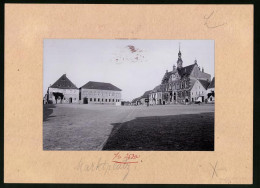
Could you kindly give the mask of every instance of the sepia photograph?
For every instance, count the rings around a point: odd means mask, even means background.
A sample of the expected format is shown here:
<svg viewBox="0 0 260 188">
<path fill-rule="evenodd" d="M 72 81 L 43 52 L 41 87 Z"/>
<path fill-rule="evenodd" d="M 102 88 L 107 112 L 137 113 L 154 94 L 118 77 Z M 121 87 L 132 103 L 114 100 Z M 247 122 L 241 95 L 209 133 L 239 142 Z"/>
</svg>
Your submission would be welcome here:
<svg viewBox="0 0 260 188">
<path fill-rule="evenodd" d="M 98 39 L 44 39 L 43 46 L 43 150 L 62 150 L 67 151 L 92 150 L 163 151 L 214 151 L 215 90 L 214 49 L 214 40 L 140 40 L 116 39 L 112 40 Z"/>
</svg>

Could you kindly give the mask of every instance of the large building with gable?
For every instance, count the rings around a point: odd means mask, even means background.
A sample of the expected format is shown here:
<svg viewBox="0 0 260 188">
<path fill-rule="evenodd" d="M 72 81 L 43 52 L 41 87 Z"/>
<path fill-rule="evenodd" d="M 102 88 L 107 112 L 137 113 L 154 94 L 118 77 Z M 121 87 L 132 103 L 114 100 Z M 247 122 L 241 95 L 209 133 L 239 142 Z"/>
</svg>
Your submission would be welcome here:
<svg viewBox="0 0 260 188">
<path fill-rule="evenodd" d="M 122 90 L 115 86 L 110 83 L 98 82 L 89 81 L 89 82 L 79 88 L 79 97 L 80 103 L 85 104 L 105 104 L 120 105 L 121 103 L 121 92 Z"/>
<path fill-rule="evenodd" d="M 203 103 L 207 97 L 207 89 L 210 84 L 211 80 L 211 75 L 205 72 L 203 68 L 201 69 L 198 64 L 196 59 L 193 64 L 187 66 L 183 66 L 182 54 L 179 48 L 178 59 L 176 65 L 174 65 L 171 71 L 166 70 L 166 72 L 163 77 L 160 85 L 155 87 L 150 93 L 149 98 L 149 102 L 151 105 L 156 104 L 174 104 L 179 103 L 184 104 L 191 103 L 195 101 L 200 97 Z"/>
<path fill-rule="evenodd" d="M 48 88 L 47 95 L 47 99 L 48 103 L 78 103 L 79 97 L 79 90 L 74 83 L 73 83 L 67 78 L 66 74 L 63 74 L 57 81 Z"/>
</svg>

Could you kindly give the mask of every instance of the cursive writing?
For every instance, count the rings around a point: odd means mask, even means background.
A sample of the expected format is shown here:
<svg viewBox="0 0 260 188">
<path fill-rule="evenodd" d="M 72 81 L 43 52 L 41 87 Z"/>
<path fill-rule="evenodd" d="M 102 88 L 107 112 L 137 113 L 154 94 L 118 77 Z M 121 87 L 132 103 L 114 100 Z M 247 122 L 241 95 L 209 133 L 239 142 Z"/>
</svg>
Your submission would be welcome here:
<svg viewBox="0 0 260 188">
<path fill-rule="evenodd" d="M 127 177 L 130 171 L 130 164 L 128 163 L 112 163 L 114 164 L 109 163 L 105 160 L 102 160 L 102 158 L 99 158 L 96 162 L 92 162 L 90 163 L 84 162 L 84 159 L 80 159 L 80 160 L 76 166 L 75 165 L 74 170 L 81 172 L 101 172 L 105 175 L 106 175 L 114 171 L 120 171 L 124 172 L 123 180 L 125 180 Z"/>
<path fill-rule="evenodd" d="M 204 24 L 206 27 L 211 29 L 219 27 L 224 25 L 227 23 L 215 24 L 209 24 L 209 21 L 212 21 L 213 16 L 214 18 L 215 12 L 213 11 L 207 16 L 206 14 L 204 17 L 205 23 Z"/>
</svg>

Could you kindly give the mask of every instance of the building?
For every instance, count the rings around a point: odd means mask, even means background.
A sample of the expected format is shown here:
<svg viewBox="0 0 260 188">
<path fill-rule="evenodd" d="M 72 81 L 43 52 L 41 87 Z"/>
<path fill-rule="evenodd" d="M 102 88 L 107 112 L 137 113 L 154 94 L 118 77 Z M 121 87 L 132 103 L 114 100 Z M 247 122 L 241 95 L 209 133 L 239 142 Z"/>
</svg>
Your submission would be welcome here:
<svg viewBox="0 0 260 188">
<path fill-rule="evenodd" d="M 147 91 L 140 97 L 140 101 L 141 105 L 145 105 L 149 104 L 149 96 L 152 91 L 153 90 L 149 90 Z"/>
<path fill-rule="evenodd" d="M 195 80 L 195 82 L 191 84 L 192 88 L 190 93 L 191 95 L 191 102 L 195 102 L 196 99 L 201 98 L 201 102 L 205 102 L 205 99 L 207 99 L 207 89 L 210 83 L 208 81 L 204 80 L 203 80 L 197 79 L 199 80 Z"/>
<path fill-rule="evenodd" d="M 171 72 L 167 70 L 162 79 L 160 86 L 157 86 L 157 89 L 152 90 L 149 97 L 151 99 L 150 104 L 178 104 L 176 103 L 182 104 L 186 104 L 191 103 L 196 100 L 200 97 L 203 98 L 203 102 L 207 97 L 207 87 L 210 85 L 211 75 L 205 72 L 203 68 L 201 69 L 198 64 L 196 58 L 193 64 L 187 66 L 183 66 L 182 54 L 179 48 L 178 59 L 175 66 L 174 64 Z M 158 87 L 160 89 L 157 91 Z"/>
<path fill-rule="evenodd" d="M 121 106 L 130 106 L 131 104 L 131 102 L 129 101 L 121 101 Z"/>
<path fill-rule="evenodd" d="M 67 78 L 66 74 L 63 74 L 57 81 L 48 88 L 47 95 L 48 100 L 47 98 L 48 103 L 78 103 L 79 99 L 79 89 Z"/>
<path fill-rule="evenodd" d="M 140 102 L 141 97 L 139 97 L 134 99 L 133 99 L 131 103 L 133 106 L 136 106 L 141 104 L 141 100 Z"/>
<path fill-rule="evenodd" d="M 149 96 L 149 104 L 152 105 L 161 105 L 162 103 L 162 92 L 161 85 L 156 86 L 150 93 Z"/>
<path fill-rule="evenodd" d="M 207 99 L 208 97 L 207 102 L 210 103 L 214 103 L 215 101 L 215 77 L 214 77 L 211 82 L 207 89 Z"/>
<path fill-rule="evenodd" d="M 122 90 L 115 86 L 109 83 L 99 82 L 90 81 L 87 83 L 79 88 L 79 97 L 80 103 L 85 104 L 105 104 L 120 105 L 121 103 L 121 92 Z"/>
</svg>

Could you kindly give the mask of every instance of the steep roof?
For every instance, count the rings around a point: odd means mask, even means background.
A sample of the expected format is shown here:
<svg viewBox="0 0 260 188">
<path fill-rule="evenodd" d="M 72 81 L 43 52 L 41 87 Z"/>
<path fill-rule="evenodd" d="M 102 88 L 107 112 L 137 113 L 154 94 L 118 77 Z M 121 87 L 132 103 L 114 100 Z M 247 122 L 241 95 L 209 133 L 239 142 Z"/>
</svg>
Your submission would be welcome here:
<svg viewBox="0 0 260 188">
<path fill-rule="evenodd" d="M 171 70 L 170 72 L 166 72 L 162 80 L 162 84 L 163 83 L 169 82 L 168 81 L 170 77 L 173 72 Z"/>
<path fill-rule="evenodd" d="M 209 86 L 208 85 L 208 89 L 211 88 L 215 88 L 215 78 L 214 76 Z"/>
<path fill-rule="evenodd" d="M 106 90 L 121 91 L 122 91 L 122 90 L 115 86 L 110 83 L 99 82 L 89 81 L 89 82 L 82 86 L 81 88 L 86 89 L 91 89 Z"/>
<path fill-rule="evenodd" d="M 79 89 L 67 78 L 66 74 L 63 74 L 55 83 L 50 86 L 50 88 L 54 88 L 65 89 Z"/>
<path fill-rule="evenodd" d="M 159 85 L 155 87 L 152 91 L 153 92 L 158 92 L 162 91 L 161 86 L 162 85 Z"/>
<path fill-rule="evenodd" d="M 210 82 L 207 82 L 209 81 L 198 79 L 200 80 L 198 80 L 205 89 L 207 89 L 210 84 Z"/>
<path fill-rule="evenodd" d="M 194 67 L 196 63 L 189 65 L 185 67 L 179 68 L 177 69 L 178 73 L 181 77 L 186 76 L 184 75 L 189 76 L 191 74 Z M 163 79 L 162 80 L 162 84 L 168 82 L 168 81 L 170 77 L 174 72 L 172 71 L 168 72 L 167 71 L 164 75 Z"/>
<path fill-rule="evenodd" d="M 141 97 L 142 98 L 149 98 L 149 94 L 153 91 L 151 90 L 149 90 L 145 92 Z"/>
<path fill-rule="evenodd" d="M 192 89 L 195 83 L 196 83 L 196 79 L 191 79 L 190 82 L 191 83 L 190 86 Z"/>
<path fill-rule="evenodd" d="M 186 75 L 189 76 L 191 73 L 195 65 L 195 63 L 190 65 L 189 65 L 185 67 L 180 68 L 182 69 L 177 69 L 180 76 L 182 77 Z"/>
</svg>

